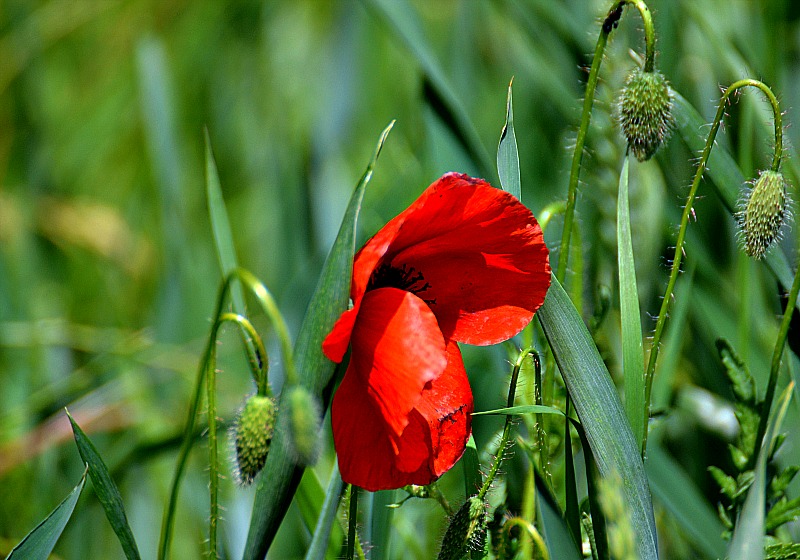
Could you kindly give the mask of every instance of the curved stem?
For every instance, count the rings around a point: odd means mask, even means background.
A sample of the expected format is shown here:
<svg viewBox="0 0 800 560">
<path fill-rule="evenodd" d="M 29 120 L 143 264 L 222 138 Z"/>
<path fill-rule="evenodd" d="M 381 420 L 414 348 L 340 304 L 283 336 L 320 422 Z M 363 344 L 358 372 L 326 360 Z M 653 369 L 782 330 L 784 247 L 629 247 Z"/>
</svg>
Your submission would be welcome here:
<svg viewBox="0 0 800 560">
<path fill-rule="evenodd" d="M 481 488 L 477 495 L 478 499 L 483 500 L 491 485 L 502 463 L 504 454 L 510 437 L 512 421 L 512 417 L 507 415 L 505 421 L 503 433 L 501 437 L 497 455 Z M 507 403 L 507 407 L 513 407 L 516 393 L 516 389 L 519 373 L 524 359 L 530 355 L 534 358 L 536 364 L 539 364 L 538 354 L 531 348 L 527 348 L 519 353 L 512 370 Z"/>
<path fill-rule="evenodd" d="M 642 0 L 617 0 L 610 9 L 602 25 L 601 31 L 597 41 L 586 87 L 582 115 L 575 146 L 570 172 L 568 188 L 567 202 L 556 276 L 563 284 L 569 258 L 569 253 L 575 210 L 577 188 L 585 143 L 591 118 L 591 112 L 601 64 L 608 37 L 613 29 L 617 26 L 623 11 L 623 7 L 627 4 L 632 5 L 638 9 L 643 20 L 646 43 L 645 71 L 651 72 L 654 67 L 655 45 L 655 36 L 651 13 Z"/>
<path fill-rule="evenodd" d="M 645 375 L 645 427 L 641 449 L 644 455 L 646 448 L 650 407 L 650 399 L 655 368 L 660 348 L 660 344 L 668 314 L 669 307 L 680 270 L 683 254 L 683 247 L 688 228 L 689 218 L 693 213 L 693 204 L 710 156 L 724 113 L 727 102 L 733 93 L 742 88 L 750 86 L 759 89 L 766 95 L 772 106 L 775 126 L 775 151 L 772 165 L 774 170 L 778 170 L 782 156 L 782 120 L 778 103 L 770 88 L 758 80 L 744 79 L 731 84 L 723 93 L 694 177 L 682 216 L 675 248 L 669 280 L 658 316 Z"/>
<path fill-rule="evenodd" d="M 788 297 L 771 362 L 770 374 L 759 422 L 754 451 L 749 460 L 750 468 L 754 467 L 760 451 L 765 433 L 772 403 L 774 398 L 781 361 L 787 338 L 789 327 L 800 288 L 800 265 L 796 272 Z"/>
<path fill-rule="evenodd" d="M 510 531 L 515 527 L 518 527 L 522 530 L 526 531 L 530 537 L 536 548 L 540 553 L 541 560 L 549 560 L 549 552 L 542 536 L 536 529 L 534 525 L 525 519 L 518 517 L 511 517 L 503 526 L 503 538 L 507 540 L 511 539 Z"/>
</svg>

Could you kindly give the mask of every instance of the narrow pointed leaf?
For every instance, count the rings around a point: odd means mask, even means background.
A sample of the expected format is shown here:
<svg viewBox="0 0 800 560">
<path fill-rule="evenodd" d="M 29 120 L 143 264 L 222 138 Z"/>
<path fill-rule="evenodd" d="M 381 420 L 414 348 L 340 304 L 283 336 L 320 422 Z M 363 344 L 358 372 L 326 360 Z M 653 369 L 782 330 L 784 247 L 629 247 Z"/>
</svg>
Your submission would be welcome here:
<svg viewBox="0 0 800 560">
<path fill-rule="evenodd" d="M 765 532 L 766 489 L 767 479 L 767 460 L 771 452 L 775 438 L 780 429 L 793 393 L 793 383 L 790 383 L 778 400 L 778 405 L 771 416 L 761 449 L 756 463 L 753 482 L 748 491 L 747 497 L 737 520 L 728 550 L 729 560 L 758 560 L 764 558 Z"/>
<path fill-rule="evenodd" d="M 570 530 L 564 520 L 558 504 L 537 471 L 535 480 L 537 497 L 536 501 L 537 517 L 541 526 L 542 535 L 545 541 L 551 560 L 579 560 L 583 558 L 574 539 L 570 534 Z"/>
<path fill-rule="evenodd" d="M 617 231 L 619 286 L 625 402 L 625 411 L 636 441 L 643 442 L 645 428 L 645 395 L 644 362 L 640 310 L 634 263 L 632 237 L 630 223 L 629 192 L 629 159 L 626 155 L 620 175 L 617 210 Z"/>
<path fill-rule="evenodd" d="M 634 437 L 608 372 L 593 341 L 580 316 L 559 282 L 554 276 L 547 296 L 537 315 L 573 402 L 601 476 L 606 476 L 615 471 L 626 481 L 622 493 L 635 530 L 638 557 L 643 560 L 657 560 L 657 541 L 651 497 L 638 445 Z"/>
<path fill-rule="evenodd" d="M 506 111 L 506 120 L 502 130 L 497 152 L 497 167 L 501 185 L 504 190 L 514 195 L 517 199 L 521 199 L 521 184 L 517 143 L 514 130 L 513 119 L 512 81 L 508 87 Z"/>
<path fill-rule="evenodd" d="M 373 156 L 351 197 L 337 237 L 326 260 L 315 292 L 310 302 L 294 348 L 295 364 L 302 384 L 318 399 L 334 374 L 335 364 L 325 357 L 321 348 L 322 342 L 348 304 L 355 244 L 355 228 L 366 186 L 370 179 L 377 159 L 386 138 L 394 123 L 392 122 L 382 133 Z M 252 517 L 244 554 L 244 559 L 255 560 L 265 556 L 283 518 L 304 470 L 296 461 L 288 437 L 289 432 L 287 408 L 280 406 L 274 436 L 265 466 L 258 478 Z"/>
<path fill-rule="evenodd" d="M 517 406 L 509 407 L 498 409 L 473 413 L 473 416 L 484 415 L 498 415 L 515 416 L 527 414 L 555 414 L 563 416 L 564 414 L 562 411 L 556 408 L 544 405 L 519 405 Z"/>
<path fill-rule="evenodd" d="M 208 131 L 205 131 L 206 198 L 215 247 L 220 266 L 222 277 L 226 278 L 238 265 L 230 224 L 222 192 L 217 169 L 212 150 Z M 236 313 L 244 314 L 245 308 L 242 287 L 237 283 L 233 283 L 231 287 L 231 296 L 233 303 L 233 308 Z"/>
<path fill-rule="evenodd" d="M 86 470 L 78 484 L 66 498 L 16 546 L 12 550 L 5 560 L 47 560 L 71 516 L 85 483 L 87 473 Z"/>
<path fill-rule="evenodd" d="M 464 455 L 460 461 L 462 465 L 465 488 L 465 497 L 469 497 L 477 494 L 483 483 L 483 479 L 480 468 L 479 456 L 473 435 L 471 434 L 467 443 Z"/>
<path fill-rule="evenodd" d="M 78 450 L 82 459 L 87 466 L 94 490 L 119 541 L 127 559 L 132 560 L 138 560 L 140 556 L 136 542 L 128 522 L 121 495 L 97 449 L 73 418 L 67 410 L 67 415 L 70 421 Z"/>
<path fill-rule="evenodd" d="M 343 484 L 338 468 L 338 464 L 335 460 L 324 499 L 318 501 L 317 506 L 320 510 L 316 518 L 316 523 L 313 529 L 312 541 L 306 553 L 305 560 L 321 560 L 325 558 L 333 560 L 338 559 L 344 537 L 344 533 L 339 524 L 334 523 L 343 488 Z M 313 470 L 307 470 L 300 487 L 298 494 L 302 492 L 302 487 L 306 480 L 308 473 L 313 473 Z"/>
</svg>

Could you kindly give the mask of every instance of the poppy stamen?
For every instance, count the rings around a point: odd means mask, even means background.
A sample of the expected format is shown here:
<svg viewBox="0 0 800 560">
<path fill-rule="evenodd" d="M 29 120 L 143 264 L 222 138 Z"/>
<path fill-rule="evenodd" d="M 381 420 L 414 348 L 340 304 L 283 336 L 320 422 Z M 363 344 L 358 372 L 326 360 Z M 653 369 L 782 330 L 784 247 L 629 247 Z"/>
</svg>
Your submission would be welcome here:
<svg viewBox="0 0 800 560">
<path fill-rule="evenodd" d="M 418 296 L 432 287 L 430 283 L 426 281 L 424 275 L 421 271 L 417 271 L 415 267 L 404 264 L 399 268 L 395 267 L 388 263 L 382 263 L 374 272 L 368 284 L 367 290 L 372 290 L 384 287 L 392 287 L 413 293 Z M 435 304 L 437 300 L 421 298 L 429 305 Z"/>
</svg>

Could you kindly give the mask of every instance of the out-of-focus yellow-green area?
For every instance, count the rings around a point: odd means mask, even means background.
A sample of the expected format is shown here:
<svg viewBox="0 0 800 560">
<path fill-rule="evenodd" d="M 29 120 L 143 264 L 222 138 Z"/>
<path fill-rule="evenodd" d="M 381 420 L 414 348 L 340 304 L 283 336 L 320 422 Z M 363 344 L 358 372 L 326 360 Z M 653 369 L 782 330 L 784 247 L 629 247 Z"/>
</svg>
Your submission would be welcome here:
<svg viewBox="0 0 800 560">
<path fill-rule="evenodd" d="M 565 197 L 569 163 L 590 59 L 608 0 L 474 0 L 290 0 L 3 0 L 0 4 L 0 555 L 6 553 L 72 489 L 83 471 L 63 409 L 65 405 L 98 446 L 121 489 L 130 521 L 144 556 L 153 557 L 192 384 L 221 278 L 205 203 L 204 128 L 216 159 L 240 263 L 266 282 L 295 334 L 350 195 L 388 121 L 397 119 L 366 194 L 359 229 L 364 240 L 445 171 L 462 171 L 498 182 L 492 164 L 504 119 L 507 85 L 514 76 L 514 124 L 519 145 L 523 200 L 535 213 Z M 733 340 L 763 388 L 777 328 L 778 290 L 767 271 L 737 251 L 734 222 L 707 190 L 691 227 L 686 269 L 692 271 L 692 298 L 667 344 L 654 391 L 655 407 L 672 410 L 664 441 L 713 508 L 719 496 L 705 469 L 721 461 L 729 435 L 696 400 L 731 397 L 713 344 L 717 335 Z M 787 113 L 788 181 L 798 185 L 795 163 L 800 102 L 800 8 L 794 0 L 652 0 L 660 71 L 710 121 L 722 86 L 742 77 L 757 77 L 773 87 Z M 601 72 L 578 204 L 585 314 L 591 317 L 598 285 L 615 286 L 615 189 L 625 145 L 613 120 L 616 94 L 643 49 L 640 18 L 632 10 L 614 33 Z M 635 166 L 631 198 L 636 263 L 642 312 L 656 313 L 667 274 L 665 265 L 695 161 L 678 138 L 673 138 L 656 161 Z M 730 149 L 746 176 L 753 177 L 771 161 L 770 112 L 755 94 L 747 94 L 733 109 L 718 143 Z M 201 443 L 192 457 L 179 508 L 173 550 L 175 559 L 202 555 L 208 510 L 206 457 Z M 63 558 L 118 558 L 121 553 L 97 499 L 87 490 L 55 551 Z M 440 540 L 445 519 L 434 505 L 409 503 L 394 517 L 394 558 L 429 558 Z M 232 330 L 220 342 L 219 412 L 227 425 L 251 388 L 239 341 Z M 502 406 L 508 367 L 502 350 L 465 350 L 478 411 Z M 221 545 L 228 557 L 239 557 L 249 522 L 252 492 L 236 488 L 229 478 L 222 483 Z M 446 81 L 486 158 L 465 151 L 429 86 L 431 67 Z M 301 557 L 309 538 L 293 506 L 269 557 Z M 596 339 L 613 375 L 620 371 L 618 318 L 614 311 Z M 490 447 L 501 420 L 480 418 L 473 428 L 480 451 Z M 668 517 L 665 546 L 680 558 L 693 550 Z M 267 338 L 276 387 L 282 382 L 277 348 L 264 318 L 254 319 Z M 506 465 L 509 494 L 521 483 L 520 455 Z M 328 439 L 317 473 L 326 481 L 333 457 Z M 562 222 L 555 218 L 545 237 L 555 252 Z M 783 242 L 791 256 L 798 227 Z"/>
</svg>

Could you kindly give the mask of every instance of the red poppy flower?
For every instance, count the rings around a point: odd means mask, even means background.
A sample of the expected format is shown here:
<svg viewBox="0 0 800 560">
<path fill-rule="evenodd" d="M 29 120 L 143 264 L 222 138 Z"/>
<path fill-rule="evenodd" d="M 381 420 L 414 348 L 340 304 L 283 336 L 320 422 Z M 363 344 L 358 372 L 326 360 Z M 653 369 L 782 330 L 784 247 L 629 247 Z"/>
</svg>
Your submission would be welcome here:
<svg viewBox="0 0 800 560">
<path fill-rule="evenodd" d="M 463 453 L 471 431 L 472 395 L 457 342 L 486 346 L 509 339 L 526 326 L 543 301 L 550 282 L 550 268 L 541 230 L 531 212 L 511 195 L 483 181 L 451 172 L 438 179 L 409 207 L 373 236 L 355 256 L 351 294 L 354 307 L 343 313 L 323 343 L 323 351 L 332 361 L 341 362 L 349 345 L 352 349 L 349 366 L 332 402 L 333 437 L 343 480 L 371 491 L 431 483 L 453 466 Z"/>
</svg>

